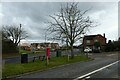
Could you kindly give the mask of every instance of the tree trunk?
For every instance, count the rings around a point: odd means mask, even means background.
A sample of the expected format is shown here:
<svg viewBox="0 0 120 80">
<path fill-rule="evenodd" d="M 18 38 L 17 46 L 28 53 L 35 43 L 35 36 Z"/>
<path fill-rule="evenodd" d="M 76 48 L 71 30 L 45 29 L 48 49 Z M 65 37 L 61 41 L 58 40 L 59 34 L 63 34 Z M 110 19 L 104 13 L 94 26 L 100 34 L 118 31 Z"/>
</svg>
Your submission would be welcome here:
<svg viewBox="0 0 120 80">
<path fill-rule="evenodd" d="M 73 49 L 73 45 L 71 45 L 71 57 L 73 60 L 74 56 Z"/>
</svg>

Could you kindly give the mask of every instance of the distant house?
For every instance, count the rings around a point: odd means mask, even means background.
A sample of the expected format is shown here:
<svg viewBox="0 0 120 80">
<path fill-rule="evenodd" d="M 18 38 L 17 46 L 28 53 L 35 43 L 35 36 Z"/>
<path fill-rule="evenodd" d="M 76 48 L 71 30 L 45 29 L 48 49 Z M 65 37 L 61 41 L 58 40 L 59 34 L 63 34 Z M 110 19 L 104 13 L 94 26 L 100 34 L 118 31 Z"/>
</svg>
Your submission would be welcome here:
<svg viewBox="0 0 120 80">
<path fill-rule="evenodd" d="M 93 50 L 95 47 L 95 43 L 99 43 L 99 46 L 100 50 L 104 50 L 106 44 L 106 40 L 105 35 L 104 33 L 103 36 L 100 34 L 96 34 L 98 35 L 88 35 L 84 36 L 83 41 L 83 49 L 85 49 L 87 47 L 91 48 Z"/>
<path fill-rule="evenodd" d="M 31 49 L 30 44 L 26 43 L 23 43 L 20 45 L 21 49 L 31 51 Z"/>
<path fill-rule="evenodd" d="M 31 48 L 36 50 L 39 49 L 44 49 L 48 47 L 54 49 L 58 49 L 59 48 L 59 44 L 57 43 L 31 43 Z"/>
</svg>

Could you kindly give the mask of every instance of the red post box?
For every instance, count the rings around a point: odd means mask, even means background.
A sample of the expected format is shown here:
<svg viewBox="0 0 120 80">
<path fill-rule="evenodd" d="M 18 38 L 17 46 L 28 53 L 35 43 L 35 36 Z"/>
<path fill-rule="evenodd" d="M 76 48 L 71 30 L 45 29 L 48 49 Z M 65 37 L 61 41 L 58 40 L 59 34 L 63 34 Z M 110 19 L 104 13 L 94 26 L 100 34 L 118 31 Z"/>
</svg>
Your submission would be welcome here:
<svg viewBox="0 0 120 80">
<path fill-rule="evenodd" d="M 46 48 L 46 55 L 49 59 L 50 57 L 50 48 Z"/>
<path fill-rule="evenodd" d="M 50 54 L 50 48 L 46 48 L 46 64 L 48 65 L 49 64 Z"/>
</svg>

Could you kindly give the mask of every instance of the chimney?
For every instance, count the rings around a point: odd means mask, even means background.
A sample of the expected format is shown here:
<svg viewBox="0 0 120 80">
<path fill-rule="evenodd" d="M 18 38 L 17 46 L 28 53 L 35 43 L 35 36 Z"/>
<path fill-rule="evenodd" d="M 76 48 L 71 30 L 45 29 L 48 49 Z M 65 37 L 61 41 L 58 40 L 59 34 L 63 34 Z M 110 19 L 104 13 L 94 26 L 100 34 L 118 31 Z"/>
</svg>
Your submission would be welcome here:
<svg viewBox="0 0 120 80">
<path fill-rule="evenodd" d="M 105 38 L 105 33 L 103 35 Z"/>
<path fill-rule="evenodd" d="M 21 28 L 21 23 L 20 26 Z"/>
</svg>

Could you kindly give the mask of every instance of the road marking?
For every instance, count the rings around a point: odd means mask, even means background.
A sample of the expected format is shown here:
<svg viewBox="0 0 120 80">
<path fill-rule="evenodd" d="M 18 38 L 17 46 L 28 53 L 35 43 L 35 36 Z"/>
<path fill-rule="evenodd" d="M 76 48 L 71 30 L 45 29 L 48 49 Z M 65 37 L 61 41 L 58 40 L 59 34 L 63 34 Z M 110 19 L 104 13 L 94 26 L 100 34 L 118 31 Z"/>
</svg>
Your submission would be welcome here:
<svg viewBox="0 0 120 80">
<path fill-rule="evenodd" d="M 98 69 L 86 74 L 79 77 L 73 80 L 77 80 L 82 79 L 91 75 L 97 72 L 102 70 L 115 64 L 119 62 L 120 60 L 117 61 L 112 63 L 108 65 Z"/>
<path fill-rule="evenodd" d="M 92 53 L 87 54 L 90 55 L 92 55 Z"/>
<path fill-rule="evenodd" d="M 86 79 L 89 79 L 90 77 L 91 76 L 87 76 Z"/>
<path fill-rule="evenodd" d="M 112 56 L 116 54 L 110 54 L 106 56 Z"/>
</svg>

